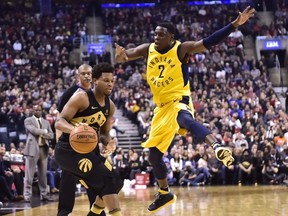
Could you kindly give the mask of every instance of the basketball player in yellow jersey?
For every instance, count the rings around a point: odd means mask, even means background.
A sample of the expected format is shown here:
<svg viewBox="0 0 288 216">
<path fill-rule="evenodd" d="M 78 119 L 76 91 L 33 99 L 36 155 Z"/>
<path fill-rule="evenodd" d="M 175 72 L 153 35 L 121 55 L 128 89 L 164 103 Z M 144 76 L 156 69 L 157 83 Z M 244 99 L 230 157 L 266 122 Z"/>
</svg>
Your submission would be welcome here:
<svg viewBox="0 0 288 216">
<path fill-rule="evenodd" d="M 148 140 L 143 145 L 143 147 L 148 147 L 150 152 L 149 156 L 149 160 L 152 166 L 160 188 L 157 198 L 148 208 L 149 212 L 157 211 L 166 205 L 173 203 L 177 197 L 169 190 L 167 180 L 167 170 L 162 158 L 164 153 L 168 148 L 175 134 L 183 132 L 185 130 L 189 131 L 199 141 L 204 141 L 214 149 L 218 160 L 222 161 L 226 167 L 231 165 L 234 160 L 229 149 L 221 146 L 217 140 L 206 127 L 202 125 L 194 119 L 194 111 L 190 95 L 190 85 L 188 79 L 188 74 L 183 68 L 187 54 L 201 52 L 207 49 L 223 40 L 239 26 L 245 23 L 250 18 L 254 16 L 255 9 L 248 7 L 241 13 L 240 11 L 237 18 L 231 23 L 204 39 L 199 41 L 188 41 L 181 43 L 178 41 L 174 40 L 175 28 L 172 23 L 162 23 L 157 25 L 154 35 L 154 43 L 148 44 L 148 43 L 140 45 L 135 48 L 125 50 L 124 48 L 116 44 L 116 62 L 123 62 L 143 58 L 147 58 L 147 80 L 153 94 L 153 100 L 157 106 L 154 111 L 154 115 L 151 126 L 151 131 Z"/>
</svg>

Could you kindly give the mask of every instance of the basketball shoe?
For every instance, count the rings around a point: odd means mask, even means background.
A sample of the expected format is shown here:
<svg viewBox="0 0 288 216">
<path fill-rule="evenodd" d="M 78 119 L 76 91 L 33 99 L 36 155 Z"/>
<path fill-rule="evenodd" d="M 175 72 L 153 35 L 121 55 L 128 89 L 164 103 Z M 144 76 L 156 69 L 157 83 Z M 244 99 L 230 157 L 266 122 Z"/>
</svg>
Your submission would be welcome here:
<svg viewBox="0 0 288 216">
<path fill-rule="evenodd" d="M 216 143 L 214 144 L 212 144 L 212 146 L 215 152 L 216 158 L 220 161 L 227 167 L 231 165 L 234 161 L 234 158 L 233 158 L 231 150 L 228 148 L 220 146 L 220 144 Z"/>
<path fill-rule="evenodd" d="M 164 190 L 158 189 L 158 193 L 157 193 L 155 201 L 151 204 L 149 205 L 148 209 L 150 212 L 154 212 L 159 210 L 165 206 L 169 205 L 173 203 L 177 200 L 177 196 L 170 192 Z"/>
</svg>

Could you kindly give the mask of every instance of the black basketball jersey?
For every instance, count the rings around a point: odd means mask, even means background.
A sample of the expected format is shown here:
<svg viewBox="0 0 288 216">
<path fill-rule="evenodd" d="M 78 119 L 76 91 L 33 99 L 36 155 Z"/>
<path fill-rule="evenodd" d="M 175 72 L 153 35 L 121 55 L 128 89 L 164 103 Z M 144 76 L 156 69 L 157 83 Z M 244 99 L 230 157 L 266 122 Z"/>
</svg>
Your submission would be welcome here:
<svg viewBox="0 0 288 216">
<path fill-rule="evenodd" d="M 98 134 L 99 129 L 106 121 L 109 115 L 110 109 L 110 100 L 108 96 L 105 99 L 105 105 L 101 106 L 95 98 L 94 94 L 92 90 L 87 90 L 86 92 L 88 96 L 89 100 L 89 105 L 86 109 L 81 112 L 76 113 L 74 117 L 70 120 L 70 123 L 74 125 L 77 123 L 86 123 L 90 126 L 94 128 L 97 132 Z M 69 139 L 69 134 L 63 133 L 59 139 L 59 140 L 64 141 L 68 141 Z"/>
<path fill-rule="evenodd" d="M 75 85 L 71 87 L 66 90 L 61 97 L 57 109 L 59 112 L 63 112 L 62 111 L 65 105 L 75 92 L 80 89 L 85 91 L 86 90 L 81 87 L 77 85 Z"/>
</svg>

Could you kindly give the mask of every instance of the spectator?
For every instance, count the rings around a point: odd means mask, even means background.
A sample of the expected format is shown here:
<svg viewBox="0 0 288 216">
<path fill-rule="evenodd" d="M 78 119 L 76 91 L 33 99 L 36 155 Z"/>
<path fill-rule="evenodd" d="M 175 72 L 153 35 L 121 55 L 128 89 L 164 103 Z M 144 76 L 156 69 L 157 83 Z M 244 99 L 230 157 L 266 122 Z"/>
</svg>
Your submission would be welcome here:
<svg viewBox="0 0 288 216">
<path fill-rule="evenodd" d="M 6 167 L 4 162 L 3 157 L 5 154 L 5 148 L 4 146 L 0 146 L 0 186 L 1 184 L 0 191 L 0 201 L 4 202 L 6 197 L 9 201 L 18 201 L 23 199 L 23 196 L 15 196 L 13 191 L 12 190 L 13 177 L 13 173 L 10 168 Z"/>
<path fill-rule="evenodd" d="M 41 201 L 52 201 L 47 195 L 47 169 L 48 151 L 49 145 L 48 140 L 54 139 L 54 135 L 48 121 L 42 118 L 42 109 L 40 105 L 33 105 L 33 116 L 29 117 L 25 119 L 25 126 L 27 133 L 27 139 L 26 146 L 24 150 L 24 155 L 26 156 L 25 163 L 25 173 L 24 194 L 24 198 L 26 202 L 30 202 L 32 194 L 32 185 L 35 171 L 37 165 L 37 174 L 40 191 L 40 197 Z"/>
<path fill-rule="evenodd" d="M 204 185 L 205 178 L 205 174 L 199 170 L 192 166 L 191 162 L 187 161 L 185 164 L 185 168 L 183 170 L 183 175 L 179 180 L 180 185 L 183 185 L 185 182 L 188 186 L 192 185 L 193 186 L 197 186 Z"/>
<path fill-rule="evenodd" d="M 173 176 L 176 180 L 177 183 L 176 184 L 179 182 L 181 172 L 183 171 L 183 162 L 181 157 L 179 153 L 177 151 L 170 160 L 170 163 L 173 174 Z"/>
<path fill-rule="evenodd" d="M 135 174 L 140 173 L 141 173 L 141 163 L 139 159 L 139 156 L 137 152 L 134 152 L 129 163 L 130 171 L 130 177 L 129 175 L 130 180 L 136 179 L 135 178 Z"/>
<path fill-rule="evenodd" d="M 56 186 L 56 182 L 59 182 L 57 183 L 59 186 L 60 180 L 60 176 L 61 172 L 60 168 L 55 159 L 54 152 L 52 148 L 50 146 L 48 152 L 47 170 L 47 181 L 50 188 L 50 192 L 53 193 L 58 193 L 59 191 L 57 187 Z"/>
<path fill-rule="evenodd" d="M 120 148 L 119 147 L 116 151 L 116 154 L 113 159 L 113 168 L 119 175 L 122 180 L 127 179 L 129 179 L 128 169 L 129 163 L 128 165 L 128 161 L 124 156 L 123 150 Z"/>
<path fill-rule="evenodd" d="M 279 170 L 279 166 L 273 158 L 269 157 L 264 162 L 263 168 L 262 169 L 263 179 L 263 183 L 266 184 L 280 184 L 283 182 L 285 175 L 284 173 L 280 173 Z"/>
<path fill-rule="evenodd" d="M 238 184 L 240 186 L 243 184 L 249 184 L 256 183 L 256 174 L 254 168 L 253 170 L 253 166 L 249 151 L 247 149 L 242 152 L 242 156 L 241 161 L 239 164 Z"/>
</svg>

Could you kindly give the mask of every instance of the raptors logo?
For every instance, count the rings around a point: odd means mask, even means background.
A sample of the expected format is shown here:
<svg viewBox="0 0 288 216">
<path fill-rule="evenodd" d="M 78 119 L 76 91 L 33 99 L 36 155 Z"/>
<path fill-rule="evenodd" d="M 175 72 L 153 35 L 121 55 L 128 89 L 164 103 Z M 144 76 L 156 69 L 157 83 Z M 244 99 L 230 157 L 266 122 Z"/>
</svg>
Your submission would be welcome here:
<svg viewBox="0 0 288 216">
<path fill-rule="evenodd" d="M 92 169 L 92 163 L 89 159 L 85 158 L 81 159 L 78 163 L 79 169 L 83 172 L 85 173 L 88 172 Z"/>
</svg>

